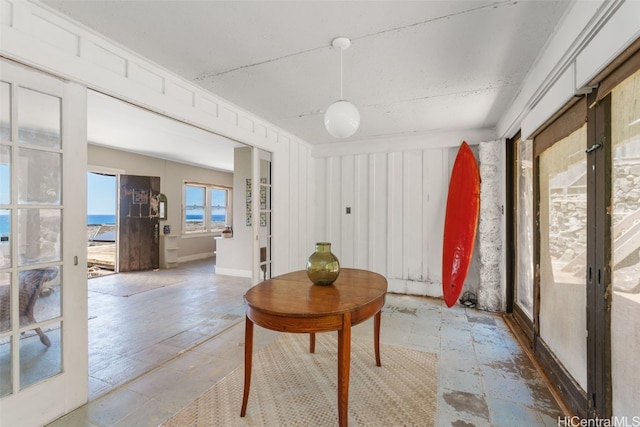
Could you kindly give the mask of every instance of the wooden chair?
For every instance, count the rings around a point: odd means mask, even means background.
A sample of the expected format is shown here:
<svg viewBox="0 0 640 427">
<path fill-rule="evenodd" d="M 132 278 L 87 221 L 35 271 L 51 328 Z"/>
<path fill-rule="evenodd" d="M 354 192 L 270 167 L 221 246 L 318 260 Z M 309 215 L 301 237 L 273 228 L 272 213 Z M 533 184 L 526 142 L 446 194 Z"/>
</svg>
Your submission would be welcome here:
<svg viewBox="0 0 640 427">
<path fill-rule="evenodd" d="M 19 320 L 22 327 L 36 322 L 34 315 L 34 310 L 36 302 L 39 297 L 44 283 L 53 279 L 58 275 L 58 268 L 49 267 L 45 268 L 22 271 L 19 274 Z M 2 286 L 0 289 L 0 330 L 5 330 L 9 328 L 10 310 L 10 286 Z M 48 347 L 52 344 L 46 335 L 39 327 L 34 330 L 39 335 L 41 343 Z"/>
</svg>

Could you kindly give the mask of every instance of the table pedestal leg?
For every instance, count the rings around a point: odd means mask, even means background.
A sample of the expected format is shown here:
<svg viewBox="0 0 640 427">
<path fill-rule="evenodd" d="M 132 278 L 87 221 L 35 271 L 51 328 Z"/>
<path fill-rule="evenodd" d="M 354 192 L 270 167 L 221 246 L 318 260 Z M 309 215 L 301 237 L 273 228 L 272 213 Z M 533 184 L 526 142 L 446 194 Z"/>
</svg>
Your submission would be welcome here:
<svg viewBox="0 0 640 427">
<path fill-rule="evenodd" d="M 346 313 L 343 317 L 343 323 L 342 327 L 338 332 L 338 419 L 340 427 L 346 427 L 348 424 L 348 395 L 349 385 L 350 363 L 351 328 L 351 313 Z"/>
<path fill-rule="evenodd" d="M 310 333 L 310 343 L 309 352 L 314 354 L 315 350 L 316 334 L 314 333 Z"/>
<path fill-rule="evenodd" d="M 243 399 L 240 416 L 244 417 L 246 413 L 246 409 L 248 401 L 250 387 L 252 366 L 253 331 L 254 325 L 252 321 L 246 316 L 245 337 L 245 348 L 244 361 L 245 365 L 244 370 L 244 386 Z"/>
<path fill-rule="evenodd" d="M 381 310 L 375 314 L 374 321 L 374 348 L 375 352 L 376 364 L 379 368 L 381 366 L 380 349 L 380 339 L 381 317 Z"/>
</svg>

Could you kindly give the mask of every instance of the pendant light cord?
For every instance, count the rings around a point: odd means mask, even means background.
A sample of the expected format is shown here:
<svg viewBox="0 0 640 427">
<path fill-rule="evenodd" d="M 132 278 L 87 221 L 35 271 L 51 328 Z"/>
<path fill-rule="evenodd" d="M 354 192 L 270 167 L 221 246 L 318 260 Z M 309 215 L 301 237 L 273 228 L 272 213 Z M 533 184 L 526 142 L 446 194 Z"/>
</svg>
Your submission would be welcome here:
<svg viewBox="0 0 640 427">
<path fill-rule="evenodd" d="M 341 100 L 345 99 L 343 97 L 343 50 L 345 49 L 340 49 L 340 100 Z"/>
</svg>

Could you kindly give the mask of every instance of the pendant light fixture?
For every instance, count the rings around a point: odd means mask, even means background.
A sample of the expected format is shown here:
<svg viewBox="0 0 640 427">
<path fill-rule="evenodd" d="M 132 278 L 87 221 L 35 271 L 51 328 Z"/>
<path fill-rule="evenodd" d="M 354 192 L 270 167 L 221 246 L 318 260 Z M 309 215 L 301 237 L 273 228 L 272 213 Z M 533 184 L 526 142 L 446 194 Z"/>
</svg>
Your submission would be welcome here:
<svg viewBox="0 0 640 427">
<path fill-rule="evenodd" d="M 340 99 L 329 106 L 326 111 L 324 117 L 324 123 L 327 130 L 334 138 L 346 138 L 351 136 L 358 130 L 360 123 L 360 115 L 358 109 L 350 102 L 343 99 L 343 74 L 342 70 L 343 66 L 343 51 L 349 47 L 351 42 L 347 37 L 337 37 L 332 42 L 333 47 L 340 50 Z"/>
</svg>

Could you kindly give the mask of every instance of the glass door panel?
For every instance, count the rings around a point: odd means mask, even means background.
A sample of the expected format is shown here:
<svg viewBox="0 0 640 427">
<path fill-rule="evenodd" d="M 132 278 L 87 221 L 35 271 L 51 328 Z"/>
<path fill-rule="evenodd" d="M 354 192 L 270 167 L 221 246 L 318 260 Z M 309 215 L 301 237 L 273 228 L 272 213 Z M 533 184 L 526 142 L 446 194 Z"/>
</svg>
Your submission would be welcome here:
<svg viewBox="0 0 640 427">
<path fill-rule="evenodd" d="M 516 231 L 515 235 L 517 256 L 516 271 L 515 302 L 526 316 L 533 322 L 533 292 L 534 280 L 533 257 L 533 226 L 534 222 L 533 209 L 533 149 L 531 140 L 519 140 L 516 144 L 515 152 L 516 158 Z"/>
<path fill-rule="evenodd" d="M 61 140 L 61 98 L 53 96 L 22 87 L 18 91 L 19 109 L 18 138 L 19 142 L 37 145 L 44 147 L 56 148 L 60 148 Z"/>
<path fill-rule="evenodd" d="M 272 214 L 271 205 L 271 161 L 267 159 L 261 158 L 260 161 L 260 214 L 260 230 L 259 234 L 260 248 L 260 262 L 261 280 L 265 280 L 271 277 L 271 218 Z M 262 157 L 267 154 L 261 152 Z"/>
<path fill-rule="evenodd" d="M 539 158 L 540 216 L 540 310 L 539 319 L 540 335 L 562 364 L 583 389 L 587 390 L 587 337 L 586 314 L 586 281 L 585 276 L 587 257 L 586 249 L 587 203 L 586 170 L 586 125 L 541 153 Z"/>
<path fill-rule="evenodd" d="M 8 82 L 0 82 L 0 140 L 9 140 L 11 137 L 11 97 L 10 93 L 11 87 Z"/>
<path fill-rule="evenodd" d="M 46 334 L 39 328 L 31 329 L 27 329 L 23 334 L 19 342 L 20 380 L 20 386 L 22 390 L 43 380 L 61 373 L 62 369 L 62 359 L 61 342 L 62 326 L 61 322 L 56 322 L 48 325 Z M 51 342 L 50 346 L 46 352 L 42 352 L 44 342 L 42 338 L 44 336 L 46 340 Z"/>
<path fill-rule="evenodd" d="M 12 393 L 12 379 L 11 362 L 12 336 L 2 336 L 3 333 L 10 332 L 11 328 L 11 317 L 10 313 L 11 303 L 11 273 L 0 273 L 0 398 Z"/>
<path fill-rule="evenodd" d="M 6 268 L 11 266 L 11 214 L 12 210 L 7 208 L 0 208 L 0 268 Z M 11 178 L 11 167 L 10 163 L 11 155 L 11 147 L 6 145 L 0 145 L 0 205 L 10 206 Z M 0 321 L 2 321 L 1 316 Z"/>
<path fill-rule="evenodd" d="M 640 344 L 640 70 L 613 89 L 611 101 L 612 167 L 612 234 L 612 273 L 613 301 L 611 306 L 612 328 L 611 332 L 612 356 L 613 409 L 616 416 L 637 416 L 638 403 L 637 394 L 637 385 L 640 381 L 637 368 L 637 358 L 630 349 L 637 349 Z"/>
<path fill-rule="evenodd" d="M 637 72 L 612 92 L 612 138 L 613 142 L 612 161 L 612 196 L 613 200 L 612 219 L 613 276 L 614 290 L 630 294 L 640 294 L 640 94 L 640 72 Z"/>
<path fill-rule="evenodd" d="M 29 149 L 20 147 L 17 150 L 16 166 L 20 167 L 20 172 L 17 177 L 18 191 L 18 203 L 23 204 L 36 204 L 59 205 L 61 202 L 61 167 L 62 157 L 60 153 L 44 151 L 36 149 Z"/>
</svg>

